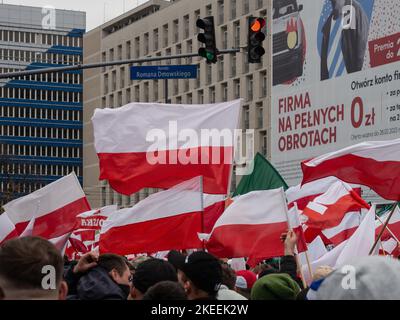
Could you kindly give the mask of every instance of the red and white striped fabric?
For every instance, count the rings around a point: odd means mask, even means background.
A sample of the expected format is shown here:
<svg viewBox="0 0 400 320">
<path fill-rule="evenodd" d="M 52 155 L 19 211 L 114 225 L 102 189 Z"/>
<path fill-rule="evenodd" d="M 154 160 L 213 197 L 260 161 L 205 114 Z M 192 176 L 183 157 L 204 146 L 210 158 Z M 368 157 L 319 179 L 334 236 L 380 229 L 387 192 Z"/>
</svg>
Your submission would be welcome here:
<svg viewBox="0 0 400 320">
<path fill-rule="evenodd" d="M 88 252 L 94 250 L 99 244 L 99 240 L 100 230 L 103 223 L 113 213 L 118 210 L 118 205 L 111 205 L 102 208 L 89 211 L 78 215 L 76 224 L 73 232 L 69 240 L 68 248 L 67 252 L 66 252 L 70 259 L 79 257 Z M 71 254 L 74 253 L 74 256 Z"/>
<path fill-rule="evenodd" d="M 169 250 L 174 249 L 178 250 L 194 248 L 202 248 L 202 243 L 197 234 L 201 232 L 202 224 L 202 197 L 200 185 L 200 178 L 197 177 L 167 190 L 152 195 L 138 203 L 134 207 L 120 210 L 111 215 L 103 224 L 100 237 L 100 253 L 113 253 L 124 255 L 139 253 L 154 252 Z"/>
<path fill-rule="evenodd" d="M 309 219 L 306 222 L 307 226 L 323 230 L 335 227 L 340 224 L 347 213 L 361 210 L 362 208 L 369 209 L 370 207 L 348 184 L 338 181 L 329 188 L 327 192 L 311 201 L 303 211 L 303 215 Z"/>
<path fill-rule="evenodd" d="M 263 191 L 254 191 L 244 195 L 236 197 L 233 202 L 225 211 L 216 223 L 206 243 L 206 246 L 209 252 L 221 258 L 238 258 L 242 257 L 263 258 L 282 256 L 284 253 L 283 245 L 280 239 L 281 234 L 287 231 L 288 227 L 286 201 L 284 197 L 283 189 Z"/>
<path fill-rule="evenodd" d="M 359 226 L 361 222 L 361 215 L 359 211 L 357 212 L 352 212 L 346 213 L 343 219 L 338 226 L 328 229 L 323 230 L 322 232 L 329 241 L 332 244 L 336 246 L 342 242 L 350 238 L 354 233 Z"/>
<path fill-rule="evenodd" d="M 382 241 L 389 240 L 392 236 L 391 231 L 397 239 L 400 239 L 400 210 L 398 206 L 397 206 L 389 222 L 387 227 L 391 230 L 390 231 L 386 229 L 382 235 Z M 378 219 L 376 221 L 377 224 L 376 235 L 379 235 L 382 229 L 384 224 L 388 218 L 388 217 L 390 213 L 389 211 L 382 216 Z"/>
<path fill-rule="evenodd" d="M 233 159 L 234 143 L 234 130 L 237 130 L 241 100 L 222 103 L 203 105 L 184 105 L 145 103 L 133 103 L 117 109 L 96 109 L 92 120 L 94 129 L 95 147 L 100 161 L 100 180 L 108 180 L 113 189 L 122 194 L 129 195 L 146 187 L 160 188 L 167 189 L 177 184 L 197 176 L 204 176 L 204 193 L 215 194 L 223 194 L 227 193 Z"/>
<path fill-rule="evenodd" d="M 0 215 L 0 244 L 4 243 L 4 242 L 13 238 L 18 237 L 18 234 L 16 230 L 15 226 L 6 213 L 4 213 Z"/>
<path fill-rule="evenodd" d="M 292 208 L 296 202 L 299 210 L 304 210 L 308 203 L 312 201 L 317 197 L 327 192 L 330 187 L 337 182 L 342 181 L 335 177 L 327 177 L 321 179 L 310 182 L 303 185 L 300 184 L 294 187 L 290 187 L 290 188 L 286 190 L 286 195 L 288 202 L 289 208 Z M 359 185 L 350 185 L 354 191 L 361 195 L 361 189 Z"/>
<path fill-rule="evenodd" d="M 28 225 L 31 219 L 35 217 L 35 221 L 32 234 L 34 236 L 40 236 L 46 239 L 56 238 L 72 231 L 76 221 L 76 216 L 80 213 L 90 210 L 89 204 L 77 178 L 74 172 L 28 195 L 15 200 L 5 205 L 4 208 L 13 223 L 14 223 L 19 234 L 23 232 Z"/>
<path fill-rule="evenodd" d="M 223 213 L 225 209 L 225 203 L 226 195 L 218 195 L 204 194 L 203 197 L 204 205 L 203 224 L 204 228 L 203 233 L 210 233 L 212 230 L 216 222 L 220 217 Z"/>
<path fill-rule="evenodd" d="M 307 251 L 307 245 L 302 225 L 300 221 L 300 212 L 297 207 L 296 202 L 295 205 L 289 210 L 288 215 L 289 224 L 290 228 L 292 228 L 297 237 L 297 249 L 298 253 L 304 252 Z"/>
<path fill-rule="evenodd" d="M 367 186 L 374 190 L 377 194 L 386 199 L 400 201 L 400 139 L 389 141 L 366 142 L 352 146 L 311 159 L 302 163 L 303 179 L 302 184 L 329 176 L 335 176 L 340 179 L 349 183 L 353 183 Z"/>
</svg>

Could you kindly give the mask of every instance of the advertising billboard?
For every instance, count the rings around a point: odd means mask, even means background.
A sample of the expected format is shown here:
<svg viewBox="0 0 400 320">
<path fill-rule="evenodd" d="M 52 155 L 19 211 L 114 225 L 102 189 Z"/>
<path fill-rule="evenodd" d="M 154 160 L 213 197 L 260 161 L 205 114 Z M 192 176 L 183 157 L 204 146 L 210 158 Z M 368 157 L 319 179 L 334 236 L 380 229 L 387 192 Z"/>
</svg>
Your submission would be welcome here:
<svg viewBox="0 0 400 320">
<path fill-rule="evenodd" d="M 300 183 L 302 176 L 300 166 L 300 161 L 368 140 L 388 140 L 400 137 L 400 7 L 397 0 L 273 0 L 272 17 L 273 79 L 271 114 L 271 160 L 290 186 Z"/>
</svg>

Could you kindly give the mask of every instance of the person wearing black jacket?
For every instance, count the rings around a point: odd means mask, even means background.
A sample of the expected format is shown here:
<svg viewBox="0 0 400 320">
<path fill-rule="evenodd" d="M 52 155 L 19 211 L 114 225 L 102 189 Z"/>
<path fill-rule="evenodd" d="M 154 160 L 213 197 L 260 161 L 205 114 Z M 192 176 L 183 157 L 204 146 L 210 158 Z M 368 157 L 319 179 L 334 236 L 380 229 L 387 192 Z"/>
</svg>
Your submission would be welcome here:
<svg viewBox="0 0 400 320">
<path fill-rule="evenodd" d="M 131 274 L 128 266 L 124 258 L 120 256 L 112 254 L 106 254 L 99 256 L 93 253 L 87 253 L 75 264 L 71 264 L 65 273 L 64 278 L 68 285 L 69 289 L 67 299 L 72 300 L 126 300 L 129 295 L 131 287 Z"/>
</svg>

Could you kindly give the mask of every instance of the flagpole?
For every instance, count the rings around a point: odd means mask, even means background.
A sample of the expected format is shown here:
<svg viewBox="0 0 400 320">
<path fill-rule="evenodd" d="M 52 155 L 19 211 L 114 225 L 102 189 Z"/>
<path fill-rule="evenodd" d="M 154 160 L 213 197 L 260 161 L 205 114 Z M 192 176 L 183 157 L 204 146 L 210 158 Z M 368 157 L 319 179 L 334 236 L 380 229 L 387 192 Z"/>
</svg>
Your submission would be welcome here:
<svg viewBox="0 0 400 320">
<path fill-rule="evenodd" d="M 296 262 L 297 265 L 300 272 L 301 279 L 304 287 L 304 289 L 308 287 L 307 286 L 302 268 L 302 266 L 299 259 L 298 253 L 297 244 L 295 244 L 295 250 L 294 255 Z M 281 193 L 283 200 L 284 204 L 284 209 L 286 216 L 287 220 L 288 228 L 290 231 L 293 231 L 292 227 L 290 226 L 289 219 L 289 215 L 288 210 L 286 197 L 284 195 L 283 187 L 281 187 Z"/>
<path fill-rule="evenodd" d="M 398 205 L 398 202 L 396 202 L 393 206 L 393 207 L 379 235 L 369 253 L 369 255 L 372 255 L 374 253 L 375 249 L 383 234 L 386 228 Z"/>
<path fill-rule="evenodd" d="M 204 229 L 204 201 L 203 184 L 203 176 L 200 176 L 200 185 L 201 209 L 201 232 L 202 234 L 205 232 Z M 202 240 L 203 251 L 206 251 L 205 242 L 205 240 Z"/>
<path fill-rule="evenodd" d="M 386 228 L 386 229 L 390 234 L 398 243 L 400 246 L 400 241 L 398 239 L 390 229 L 387 225 Z M 384 223 L 377 214 L 376 217 L 380 222 L 383 226 L 384 224 Z"/>
</svg>

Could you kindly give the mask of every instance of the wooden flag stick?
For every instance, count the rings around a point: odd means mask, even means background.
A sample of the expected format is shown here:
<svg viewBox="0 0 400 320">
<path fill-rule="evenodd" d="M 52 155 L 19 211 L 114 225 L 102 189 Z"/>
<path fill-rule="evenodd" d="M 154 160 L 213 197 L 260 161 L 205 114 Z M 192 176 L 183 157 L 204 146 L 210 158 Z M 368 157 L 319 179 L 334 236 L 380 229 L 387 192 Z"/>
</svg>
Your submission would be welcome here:
<svg viewBox="0 0 400 320">
<path fill-rule="evenodd" d="M 374 252 L 376 247 L 382 236 L 384 232 L 387 227 L 388 224 L 396 209 L 398 204 L 398 202 L 396 202 L 393 206 L 393 207 L 386 221 L 385 220 L 384 226 L 381 231 L 379 235 L 369 253 L 369 255 L 372 255 Z"/>
<path fill-rule="evenodd" d="M 308 267 L 310 276 L 310 279 L 313 279 L 313 274 L 310 261 L 308 253 L 308 251 L 305 251 L 305 254 Z"/>
<path fill-rule="evenodd" d="M 295 254 L 295 257 L 296 261 L 300 274 L 301 279 L 303 284 L 304 289 L 308 287 L 306 282 L 305 279 L 301 264 L 300 265 L 300 260 L 298 255 Z M 297 247 L 296 250 L 297 252 Z"/>
<path fill-rule="evenodd" d="M 383 245 L 382 241 L 380 241 L 380 245 L 383 252 L 383 256 L 387 256 L 386 255 Z"/>
<path fill-rule="evenodd" d="M 390 234 L 398 243 L 400 246 L 400 241 L 398 239 L 390 229 L 387 225 L 386 228 L 386 229 Z M 380 218 L 380 217 L 376 215 L 376 218 L 380 221 L 383 226 L 384 224 L 384 223 Z"/>
</svg>

